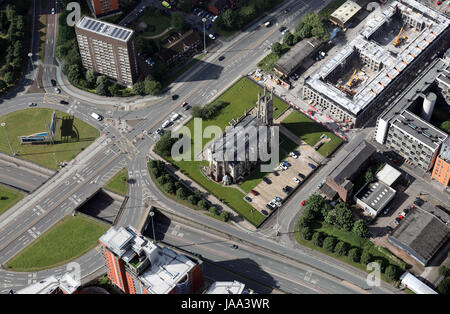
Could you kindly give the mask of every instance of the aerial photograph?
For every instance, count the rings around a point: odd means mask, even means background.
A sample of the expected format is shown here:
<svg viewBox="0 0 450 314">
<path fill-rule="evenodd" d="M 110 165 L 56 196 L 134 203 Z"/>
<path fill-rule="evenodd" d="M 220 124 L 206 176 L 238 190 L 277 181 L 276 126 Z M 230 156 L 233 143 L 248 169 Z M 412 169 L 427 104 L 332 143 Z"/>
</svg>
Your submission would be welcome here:
<svg viewBox="0 0 450 314">
<path fill-rule="evenodd" d="M 0 0 L 0 295 L 29 294 L 117 295 L 144 294 L 173 295 L 163 300 L 172 311 L 276 311 L 286 302 L 298 303 L 294 295 L 450 294 L 450 0 Z"/>
</svg>

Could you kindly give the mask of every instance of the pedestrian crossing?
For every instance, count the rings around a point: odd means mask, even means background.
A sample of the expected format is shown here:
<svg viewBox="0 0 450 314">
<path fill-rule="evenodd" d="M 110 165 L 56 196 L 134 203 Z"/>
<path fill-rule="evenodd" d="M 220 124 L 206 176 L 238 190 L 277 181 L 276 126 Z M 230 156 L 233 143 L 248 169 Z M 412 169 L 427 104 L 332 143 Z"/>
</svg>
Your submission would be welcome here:
<svg viewBox="0 0 450 314">
<path fill-rule="evenodd" d="M 69 96 L 64 95 L 60 94 L 50 93 L 45 93 L 44 95 L 43 102 L 47 104 L 60 104 L 60 101 L 63 100 L 68 102 L 69 100 Z"/>
</svg>

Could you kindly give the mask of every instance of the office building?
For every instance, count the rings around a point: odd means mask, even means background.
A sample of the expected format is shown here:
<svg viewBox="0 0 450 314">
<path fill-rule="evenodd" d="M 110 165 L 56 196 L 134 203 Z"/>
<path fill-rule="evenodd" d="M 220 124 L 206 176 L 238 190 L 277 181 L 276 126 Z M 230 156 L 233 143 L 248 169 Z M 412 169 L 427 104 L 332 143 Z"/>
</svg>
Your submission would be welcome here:
<svg viewBox="0 0 450 314">
<path fill-rule="evenodd" d="M 107 15 L 114 12 L 119 10 L 119 0 L 87 0 L 89 1 L 94 13 L 96 17 Z"/>
<path fill-rule="evenodd" d="M 99 240 L 102 247 L 108 270 L 108 276 L 112 282 L 126 294 L 187 294 L 196 292 L 203 285 L 202 276 L 202 265 L 201 261 L 185 256 L 167 247 L 163 247 L 151 242 L 135 231 L 132 227 L 120 228 L 111 227 Z"/>
<path fill-rule="evenodd" d="M 373 12 L 360 33 L 329 60 L 316 72 L 305 79 L 303 90 L 303 97 L 309 101 L 310 105 L 318 108 L 334 120 L 348 127 L 359 127 L 389 104 L 389 99 L 400 89 L 408 85 L 413 79 L 418 70 L 434 54 L 441 50 L 449 40 L 450 34 L 449 30 L 450 20 L 443 14 L 413 0 L 390 1 L 382 10 Z"/>
<path fill-rule="evenodd" d="M 138 68 L 136 56 L 135 39 L 135 35 L 133 30 L 99 20 L 84 16 L 77 23 L 75 29 L 81 57 L 84 68 L 93 70 L 101 74 L 105 75 L 121 84 L 128 86 L 132 86 L 138 77 Z"/>
<path fill-rule="evenodd" d="M 420 70 L 416 78 L 391 104 L 378 118 L 376 126 L 375 138 L 377 142 L 384 145 L 389 149 L 396 151 L 411 164 L 427 171 L 431 171 L 440 152 L 442 143 L 448 138 L 448 134 L 438 128 L 431 123 L 435 105 L 439 103 L 444 107 L 449 105 L 448 100 L 444 98 L 442 91 L 436 78 L 448 68 L 446 61 L 442 59 L 435 59 L 424 71 Z"/>
</svg>

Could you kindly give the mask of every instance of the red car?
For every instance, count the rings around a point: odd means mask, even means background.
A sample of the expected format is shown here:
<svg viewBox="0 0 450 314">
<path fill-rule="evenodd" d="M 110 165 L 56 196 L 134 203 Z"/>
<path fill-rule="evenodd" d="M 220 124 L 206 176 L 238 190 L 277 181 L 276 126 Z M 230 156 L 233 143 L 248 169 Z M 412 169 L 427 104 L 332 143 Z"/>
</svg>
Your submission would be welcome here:
<svg viewBox="0 0 450 314">
<path fill-rule="evenodd" d="M 401 220 L 405 217 L 401 215 L 400 215 L 397 217 Z"/>
<path fill-rule="evenodd" d="M 439 0 L 435 3 L 438 5 L 440 5 L 442 2 Z"/>
<path fill-rule="evenodd" d="M 259 192 L 256 191 L 252 189 L 251 188 L 250 193 L 253 194 L 255 196 L 259 195 Z"/>
<path fill-rule="evenodd" d="M 306 200 L 303 200 L 301 203 L 302 207 L 303 205 L 304 207 Z"/>
<path fill-rule="evenodd" d="M 187 102 L 183 102 L 181 105 L 181 107 L 183 107 L 187 105 Z"/>
</svg>

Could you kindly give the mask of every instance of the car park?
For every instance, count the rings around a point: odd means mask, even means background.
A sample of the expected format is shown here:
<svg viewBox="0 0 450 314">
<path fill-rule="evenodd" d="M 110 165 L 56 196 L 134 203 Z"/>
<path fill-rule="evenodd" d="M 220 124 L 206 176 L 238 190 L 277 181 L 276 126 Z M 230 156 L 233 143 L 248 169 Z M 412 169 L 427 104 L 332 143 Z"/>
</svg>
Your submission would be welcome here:
<svg viewBox="0 0 450 314">
<path fill-rule="evenodd" d="M 290 156 L 295 159 L 299 158 L 297 157 L 299 156 L 295 153 L 294 152 L 290 152 L 289 155 Z"/>
<path fill-rule="evenodd" d="M 252 202 L 252 200 L 249 196 L 246 196 L 243 198 L 249 202 Z"/>
</svg>

